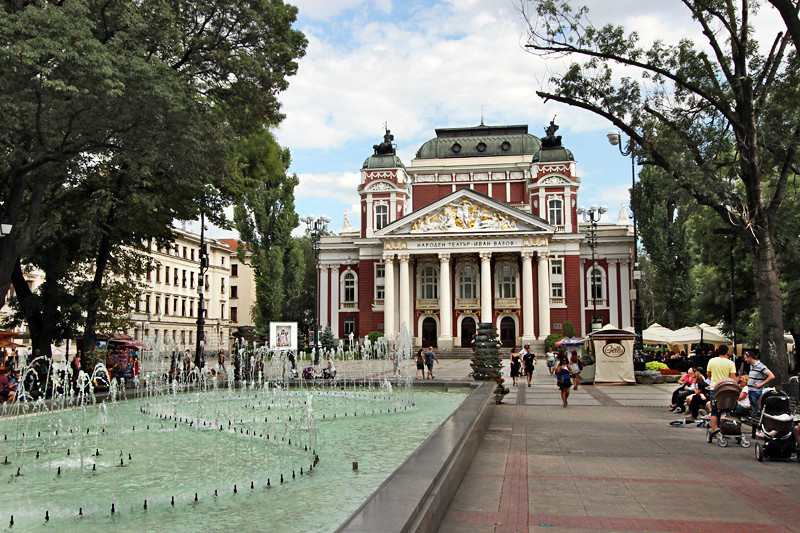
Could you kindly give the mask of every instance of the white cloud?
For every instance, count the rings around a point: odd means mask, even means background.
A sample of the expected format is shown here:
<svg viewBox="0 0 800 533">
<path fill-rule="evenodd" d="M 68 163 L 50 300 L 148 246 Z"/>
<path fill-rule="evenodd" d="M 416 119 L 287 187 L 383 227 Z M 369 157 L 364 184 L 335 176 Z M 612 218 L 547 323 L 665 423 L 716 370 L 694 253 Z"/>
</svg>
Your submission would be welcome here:
<svg viewBox="0 0 800 533">
<path fill-rule="evenodd" d="M 327 198 L 342 202 L 358 202 L 358 196 L 356 189 L 360 182 L 360 174 L 356 172 L 334 172 L 321 174 L 305 173 L 298 174 L 299 180 L 299 184 L 295 191 L 296 197 L 313 198 Z"/>
<path fill-rule="evenodd" d="M 291 0 L 290 3 L 298 7 L 301 16 L 321 20 L 328 19 L 343 12 L 360 6 L 363 4 L 374 4 L 377 9 L 384 13 L 390 13 L 392 9 L 392 0 Z"/>
</svg>

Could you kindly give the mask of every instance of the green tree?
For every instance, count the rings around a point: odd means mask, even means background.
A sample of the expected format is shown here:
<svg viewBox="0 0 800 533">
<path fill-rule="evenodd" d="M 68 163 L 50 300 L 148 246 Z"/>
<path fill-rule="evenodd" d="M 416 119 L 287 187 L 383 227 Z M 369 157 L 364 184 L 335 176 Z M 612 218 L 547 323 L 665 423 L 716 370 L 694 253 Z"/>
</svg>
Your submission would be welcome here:
<svg viewBox="0 0 800 533">
<path fill-rule="evenodd" d="M 642 169 L 635 189 L 638 233 L 642 245 L 647 251 L 647 258 L 649 262 L 648 275 L 652 276 L 652 282 L 647 285 L 650 295 L 646 300 L 649 308 L 644 311 L 649 323 L 658 322 L 672 330 L 689 324 L 691 308 L 688 304 L 693 293 L 690 276 L 691 266 L 690 243 L 686 228 L 686 222 L 696 204 L 658 167 L 647 166 Z"/>
<path fill-rule="evenodd" d="M 690 19 L 706 39 L 702 47 L 685 38 L 673 46 L 657 40 L 648 48 L 640 47 L 638 35 L 616 26 L 595 27 L 587 20 L 587 8 L 574 9 L 570 0 L 528 0 L 521 5 L 529 25 L 529 51 L 544 56 L 568 57 L 574 61 L 563 75 L 552 77 L 550 89 L 536 92 L 541 97 L 584 109 L 607 119 L 627 135 L 641 160 L 659 167 L 700 205 L 708 206 L 724 227 L 730 227 L 745 247 L 753 268 L 753 280 L 759 313 L 761 353 L 780 383 L 787 379 L 787 362 L 784 342 L 779 250 L 776 240 L 776 216 L 787 193 L 788 178 L 794 177 L 800 140 L 800 110 L 796 104 L 800 82 L 797 55 L 788 32 L 759 38 L 771 39 L 761 55 L 750 17 L 759 6 L 747 0 L 683 0 Z M 797 20 L 796 5 L 793 12 L 781 11 L 788 26 Z"/>
<path fill-rule="evenodd" d="M 0 133 L 0 220 L 14 225 L 14 232 L 4 240 L 0 262 L 0 291 L 5 297 L 16 262 L 31 248 L 47 210 L 43 208 L 46 194 L 54 188 L 75 186 L 87 174 L 86 167 L 106 166 L 127 175 L 168 178 L 177 184 L 193 178 L 208 186 L 189 188 L 199 211 L 201 199 L 209 213 L 220 213 L 230 194 L 242 191 L 230 158 L 232 141 L 262 124 L 276 124 L 281 118 L 277 94 L 288 86 L 287 77 L 297 72 L 296 59 L 303 55 L 307 40 L 292 27 L 297 9 L 278 0 L 218 1 L 133 2 L 88 0 L 28 2 L 6 0 L 0 4 L 0 114 L 4 127 Z M 156 190 L 163 181 L 153 180 L 151 185 Z"/>
<path fill-rule="evenodd" d="M 270 132 L 265 128 L 242 140 L 239 147 L 244 176 L 253 183 L 251 189 L 245 193 L 243 202 L 234 208 L 234 221 L 242 241 L 238 252 L 241 261 L 249 261 L 255 273 L 256 289 L 256 303 L 254 311 L 254 318 L 257 328 L 264 330 L 270 322 L 285 319 L 284 307 L 288 301 L 298 298 L 304 281 L 305 259 L 300 248 L 295 245 L 290 233 L 300 222 L 294 210 L 294 189 L 298 183 L 298 176 L 286 172 L 290 164 L 290 154 L 288 149 L 280 147 Z M 250 255 L 245 256 L 245 246 Z"/>
<path fill-rule="evenodd" d="M 576 337 L 577 333 L 573 323 L 569 320 L 565 320 L 563 324 L 563 329 L 562 334 L 563 332 L 564 337 L 570 337 L 568 338 Z"/>
</svg>

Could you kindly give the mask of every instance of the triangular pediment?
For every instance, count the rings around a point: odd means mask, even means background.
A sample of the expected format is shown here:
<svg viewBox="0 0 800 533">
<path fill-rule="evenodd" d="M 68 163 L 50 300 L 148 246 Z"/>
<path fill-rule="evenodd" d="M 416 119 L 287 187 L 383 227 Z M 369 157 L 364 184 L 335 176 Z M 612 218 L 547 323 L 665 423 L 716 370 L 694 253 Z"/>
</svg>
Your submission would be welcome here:
<svg viewBox="0 0 800 533">
<path fill-rule="evenodd" d="M 377 237 L 399 236 L 456 235 L 538 233 L 553 233 L 556 229 L 541 218 L 514 208 L 483 194 L 464 187 L 398 220 L 375 233 Z"/>
</svg>

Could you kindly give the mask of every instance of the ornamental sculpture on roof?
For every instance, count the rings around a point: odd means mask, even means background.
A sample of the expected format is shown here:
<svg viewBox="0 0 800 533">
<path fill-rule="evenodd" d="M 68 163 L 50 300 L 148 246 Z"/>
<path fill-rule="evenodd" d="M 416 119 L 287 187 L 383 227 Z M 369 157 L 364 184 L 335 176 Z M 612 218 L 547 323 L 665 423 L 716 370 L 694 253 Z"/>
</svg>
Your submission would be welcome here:
<svg viewBox="0 0 800 533">
<path fill-rule="evenodd" d="M 512 230 L 517 229 L 516 221 L 511 219 L 507 216 L 495 211 L 490 211 L 465 199 L 459 202 L 455 202 L 444 207 L 439 212 L 424 216 L 416 221 L 412 227 L 412 233 L 438 232 L 449 231 L 490 230 Z"/>
<path fill-rule="evenodd" d="M 551 120 L 550 124 L 546 129 L 545 127 L 546 136 L 541 139 L 541 143 L 542 148 L 552 148 L 561 147 L 561 136 L 554 136 L 555 132 L 559 129 L 559 126 L 554 123 L 555 115 L 553 120 Z"/>
<path fill-rule="evenodd" d="M 388 128 L 385 131 L 384 140 L 381 144 L 373 145 L 374 155 L 396 155 L 396 149 L 392 142 L 394 140 L 394 136 L 391 134 Z"/>
</svg>

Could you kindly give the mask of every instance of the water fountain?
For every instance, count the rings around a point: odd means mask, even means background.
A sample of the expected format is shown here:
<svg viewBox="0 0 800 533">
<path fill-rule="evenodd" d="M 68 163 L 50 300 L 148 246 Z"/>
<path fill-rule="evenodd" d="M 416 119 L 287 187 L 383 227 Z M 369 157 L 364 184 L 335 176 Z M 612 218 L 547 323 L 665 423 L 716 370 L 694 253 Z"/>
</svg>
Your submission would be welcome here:
<svg viewBox="0 0 800 533">
<path fill-rule="evenodd" d="M 229 375 L 217 375 L 208 368 L 176 369 L 176 346 L 147 338 L 140 353 L 140 374 L 127 385 L 111 378 L 102 362 L 90 374 L 80 373 L 75 379 L 52 368 L 41 378 L 53 397 L 6 404 L 0 410 L 0 474 L 7 482 L 0 520 L 19 530 L 32 530 L 47 522 L 69 530 L 107 529 L 109 521 L 130 520 L 133 527 L 155 520 L 180 530 L 186 515 L 202 515 L 208 529 L 231 520 L 220 515 L 238 497 L 236 505 L 252 505 L 255 518 L 263 520 L 268 507 L 270 520 L 279 520 L 283 530 L 335 529 L 338 522 L 310 527 L 300 522 L 284 523 L 280 510 L 308 499 L 313 508 L 335 497 L 331 505 L 341 514 L 350 512 L 340 504 L 344 489 L 326 495 L 326 489 L 347 479 L 335 465 L 360 461 L 361 469 L 346 475 L 357 476 L 367 495 L 383 478 L 371 478 L 383 465 L 398 465 L 466 396 L 443 393 L 412 391 L 409 336 L 398 336 L 406 373 L 395 379 L 386 342 L 340 345 L 332 351 L 338 372 L 336 380 L 290 378 L 285 370 L 291 355 L 300 367 L 311 362 L 313 354 L 283 352 L 251 345 L 238 347 L 248 359 L 238 383 Z M 105 383 L 109 384 L 105 400 L 96 389 Z M 40 361 L 23 368 L 22 377 L 33 370 Z M 376 450 L 359 449 L 360 444 L 376 444 Z M 352 511 L 358 500 L 349 504 Z"/>
</svg>

